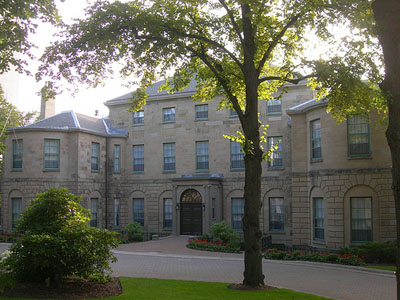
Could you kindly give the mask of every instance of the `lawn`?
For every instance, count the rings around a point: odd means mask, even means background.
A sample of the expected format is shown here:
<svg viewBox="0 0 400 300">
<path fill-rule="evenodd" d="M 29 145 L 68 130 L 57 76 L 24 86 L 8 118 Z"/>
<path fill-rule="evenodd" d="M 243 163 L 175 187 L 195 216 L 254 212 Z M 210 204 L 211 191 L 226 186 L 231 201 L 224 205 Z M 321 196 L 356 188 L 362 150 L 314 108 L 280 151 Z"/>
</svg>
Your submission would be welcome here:
<svg viewBox="0 0 400 300">
<path fill-rule="evenodd" d="M 103 300 L 155 300 L 206 300 L 210 299 L 227 300 L 262 300 L 285 300 L 289 299 L 298 300 L 322 300 L 327 298 L 312 295 L 293 291 L 285 289 L 277 289 L 265 291 L 241 291 L 228 289 L 226 283 L 217 283 L 189 281 L 167 280 L 135 278 L 121 278 L 121 282 L 123 287 L 123 294 L 116 297 L 103 298 Z M 1 300 L 23 300 L 20 298 L 10 298 L 0 297 Z"/>
<path fill-rule="evenodd" d="M 396 266 L 392 265 L 367 265 L 363 267 L 366 267 L 364 268 L 377 269 L 391 271 L 395 272 L 396 270 Z"/>
</svg>

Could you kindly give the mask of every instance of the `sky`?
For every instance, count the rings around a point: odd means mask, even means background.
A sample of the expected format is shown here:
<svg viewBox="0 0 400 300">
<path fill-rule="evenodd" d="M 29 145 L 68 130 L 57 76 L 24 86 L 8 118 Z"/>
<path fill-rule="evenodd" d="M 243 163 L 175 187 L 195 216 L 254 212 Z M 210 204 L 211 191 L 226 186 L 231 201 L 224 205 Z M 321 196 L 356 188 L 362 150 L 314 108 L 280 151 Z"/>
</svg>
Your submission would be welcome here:
<svg viewBox="0 0 400 300">
<path fill-rule="evenodd" d="M 95 116 L 95 111 L 99 110 L 99 117 L 104 117 L 108 115 L 108 110 L 102 103 L 106 101 L 127 93 L 134 90 L 134 87 L 129 88 L 123 87 L 124 81 L 119 78 L 109 79 L 104 87 L 92 88 L 85 86 L 78 86 L 79 92 L 73 96 L 68 91 L 56 96 L 56 114 L 66 110 L 70 110 L 91 116 Z M 22 75 L 15 72 L 11 72 L 0 77 L 0 81 L 5 91 L 6 99 L 16 105 L 19 110 L 27 112 L 30 111 L 40 111 L 40 96 L 37 94 L 43 86 L 45 82 L 36 82 L 33 76 Z M 83 0 L 72 0 L 61 2 L 57 0 L 57 5 L 63 20 L 68 23 L 72 22 L 72 18 L 79 18 L 84 16 L 84 9 L 87 5 L 87 1 Z M 54 28 L 49 24 L 40 24 L 35 35 L 30 36 L 30 40 L 39 47 L 31 51 L 38 59 L 45 47 L 49 45 L 52 39 L 51 37 L 55 32 Z M 28 69 L 34 74 L 39 64 L 36 60 L 30 61 Z"/>
</svg>

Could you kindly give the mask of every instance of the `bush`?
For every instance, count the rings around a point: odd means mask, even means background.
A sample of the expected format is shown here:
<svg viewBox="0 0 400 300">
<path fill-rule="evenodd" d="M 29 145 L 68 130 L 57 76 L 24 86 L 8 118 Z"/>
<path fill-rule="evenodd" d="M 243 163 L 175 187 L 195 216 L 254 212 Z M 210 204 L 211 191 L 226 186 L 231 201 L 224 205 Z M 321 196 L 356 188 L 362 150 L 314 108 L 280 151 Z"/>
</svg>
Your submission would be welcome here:
<svg viewBox="0 0 400 300">
<path fill-rule="evenodd" d="M 396 253 L 397 241 L 388 241 L 386 242 L 370 242 L 360 245 L 356 247 L 349 248 L 347 247 L 340 250 L 341 255 L 348 254 L 357 255 L 364 258 L 367 263 L 379 263 L 396 264 Z"/>
<path fill-rule="evenodd" d="M 240 253 L 240 249 L 236 243 L 236 245 L 234 244 L 224 243 L 220 241 L 215 242 L 206 240 L 202 240 L 197 238 L 193 239 L 191 239 L 188 244 L 187 247 L 193 249 L 210 251 L 217 252 L 239 253 Z"/>
<path fill-rule="evenodd" d="M 107 272 L 111 270 L 109 263 L 117 261 L 110 249 L 119 246 L 115 234 L 106 230 L 87 226 L 90 216 L 89 210 L 83 208 L 79 203 L 81 198 L 67 192 L 67 189 L 51 189 L 44 193 L 37 194 L 37 198 L 32 201 L 30 207 L 24 212 L 16 230 L 22 237 L 11 246 L 11 253 L 6 262 L 17 279 L 23 281 L 40 281 L 49 279 L 52 284 L 58 285 L 62 279 L 68 276 L 75 276 L 83 278 L 88 278 L 94 275 L 104 281 L 108 276 Z"/>
<path fill-rule="evenodd" d="M 263 255 L 263 257 L 267 259 L 284 260 L 291 260 L 312 261 L 317 262 L 332 263 L 348 265 L 360 266 L 365 264 L 362 258 L 361 259 L 358 255 L 344 254 L 343 255 L 334 253 L 329 253 L 313 252 L 308 254 L 300 251 L 293 251 L 295 252 L 273 249 L 266 249 Z"/>
<path fill-rule="evenodd" d="M 233 243 L 238 244 L 240 240 L 240 239 L 239 235 L 235 232 L 234 232 L 232 228 L 226 225 L 224 221 L 222 221 L 218 223 L 214 223 L 210 228 L 210 232 L 213 242 L 217 239 L 221 240 L 224 243 L 228 243 L 232 244 Z"/>
<path fill-rule="evenodd" d="M 139 223 L 138 222 L 134 222 L 124 227 L 123 232 L 124 230 L 124 235 L 127 237 L 128 241 L 132 241 L 130 242 L 137 241 L 135 242 L 143 241 L 143 237 L 144 233 L 143 229 Z"/>
</svg>

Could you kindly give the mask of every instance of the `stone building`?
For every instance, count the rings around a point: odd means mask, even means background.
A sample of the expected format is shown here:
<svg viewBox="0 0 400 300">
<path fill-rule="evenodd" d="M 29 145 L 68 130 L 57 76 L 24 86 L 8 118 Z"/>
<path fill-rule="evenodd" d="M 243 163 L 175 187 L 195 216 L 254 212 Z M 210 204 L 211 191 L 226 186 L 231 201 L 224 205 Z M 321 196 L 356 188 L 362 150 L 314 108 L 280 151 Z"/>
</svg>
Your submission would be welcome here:
<svg viewBox="0 0 400 300">
<path fill-rule="evenodd" d="M 149 96 L 143 110 L 133 113 L 126 112 L 131 103 L 129 94 L 104 102 L 110 111 L 108 119 L 92 118 L 69 111 L 50 117 L 28 126 L 11 130 L 7 142 L 8 151 L 6 155 L 2 183 L 2 222 L 4 232 L 11 231 L 20 213 L 37 193 L 52 187 L 67 187 L 72 192 L 83 196 L 83 204 L 92 211 L 92 225 L 119 231 L 133 221 L 140 222 L 146 231 L 188 235 L 207 233 L 211 224 L 223 220 L 239 232 L 242 226 L 244 175 L 243 155 L 238 144 L 222 136 L 235 135 L 241 125 L 233 111 L 219 108 L 219 101 L 193 102 L 194 84 L 180 92 L 173 94 L 158 91 L 160 82 L 148 89 Z M 263 124 L 268 124 L 268 146 L 277 145 L 272 161 L 263 163 L 261 224 L 263 233 L 272 235 L 273 244 L 304 245 L 332 249 L 369 240 L 382 241 L 395 238 L 395 222 L 394 203 L 391 190 L 390 155 L 382 126 L 375 124 L 376 115 L 351 117 L 348 121 L 339 124 L 326 113 L 326 100 L 317 102 L 305 84 L 287 86 L 288 90 L 280 100 L 259 101 L 260 119 Z"/>
</svg>

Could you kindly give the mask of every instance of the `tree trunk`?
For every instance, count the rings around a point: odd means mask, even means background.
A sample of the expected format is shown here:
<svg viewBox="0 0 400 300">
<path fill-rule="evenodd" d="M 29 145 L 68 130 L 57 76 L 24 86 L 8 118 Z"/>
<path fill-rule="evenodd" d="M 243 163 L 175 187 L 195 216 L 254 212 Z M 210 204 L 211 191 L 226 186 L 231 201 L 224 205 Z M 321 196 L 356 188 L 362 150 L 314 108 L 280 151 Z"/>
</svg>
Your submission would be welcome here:
<svg viewBox="0 0 400 300">
<path fill-rule="evenodd" d="M 383 50 L 385 65 L 385 78 L 380 86 L 383 92 L 385 92 L 388 101 L 389 122 L 386 134 L 387 140 L 390 148 L 392 160 L 392 185 L 395 203 L 396 215 L 397 241 L 397 260 L 396 264 L 397 268 L 396 276 L 397 286 L 397 299 L 400 300 L 400 202 L 400 124 L 399 120 L 400 112 L 400 0 L 376 0 L 372 5 L 377 27 L 379 41 Z"/>
</svg>

